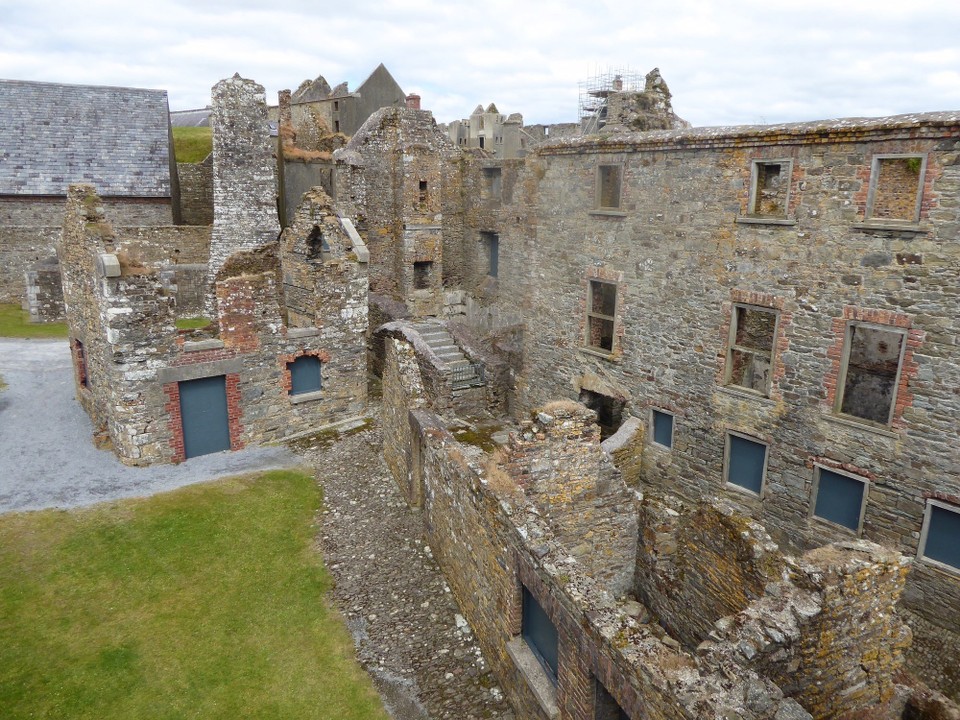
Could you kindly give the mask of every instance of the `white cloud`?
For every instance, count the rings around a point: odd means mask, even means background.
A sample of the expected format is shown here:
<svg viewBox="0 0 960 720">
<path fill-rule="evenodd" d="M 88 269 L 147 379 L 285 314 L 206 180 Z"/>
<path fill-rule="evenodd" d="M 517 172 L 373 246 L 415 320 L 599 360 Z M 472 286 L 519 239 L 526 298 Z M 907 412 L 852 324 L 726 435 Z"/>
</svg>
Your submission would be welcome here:
<svg viewBox="0 0 960 720">
<path fill-rule="evenodd" d="M 430 0 L 359 0 L 327 10 L 305 0 L 292 0 L 277 8 L 260 0 L 156 0 L 148 4 L 113 1 L 80 4 L 56 0 L 20 4 L 0 0 L 0 76 L 6 78 L 166 88 L 174 110 L 206 105 L 211 85 L 237 71 L 265 85 L 270 103 L 276 101 L 276 92 L 322 74 L 332 85 L 347 80 L 353 89 L 382 61 L 406 91 L 416 91 L 441 122 L 468 115 L 476 104 L 495 102 L 502 112 L 522 112 L 527 123 L 575 121 L 579 81 L 612 67 L 624 67 L 641 75 L 658 65 L 673 93 L 676 112 L 698 125 L 796 121 L 832 117 L 960 108 L 960 56 L 955 39 L 960 28 L 960 4 L 946 0 L 921 0 L 894 4 L 878 0 L 829 0 L 649 1 L 635 4 L 598 0 L 588 3 L 557 0 L 549 4 L 496 0 L 480 4 Z"/>
</svg>

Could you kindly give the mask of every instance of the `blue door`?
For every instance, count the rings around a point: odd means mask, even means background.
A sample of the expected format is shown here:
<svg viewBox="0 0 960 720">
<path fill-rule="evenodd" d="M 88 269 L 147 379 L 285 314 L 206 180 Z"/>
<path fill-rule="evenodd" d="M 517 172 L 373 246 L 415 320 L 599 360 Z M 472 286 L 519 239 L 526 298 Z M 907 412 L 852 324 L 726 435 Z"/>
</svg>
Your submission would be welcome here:
<svg viewBox="0 0 960 720">
<path fill-rule="evenodd" d="M 230 449 L 230 441 L 225 376 L 222 375 L 179 382 L 180 405 L 184 443 L 185 458 L 189 458 Z"/>
</svg>

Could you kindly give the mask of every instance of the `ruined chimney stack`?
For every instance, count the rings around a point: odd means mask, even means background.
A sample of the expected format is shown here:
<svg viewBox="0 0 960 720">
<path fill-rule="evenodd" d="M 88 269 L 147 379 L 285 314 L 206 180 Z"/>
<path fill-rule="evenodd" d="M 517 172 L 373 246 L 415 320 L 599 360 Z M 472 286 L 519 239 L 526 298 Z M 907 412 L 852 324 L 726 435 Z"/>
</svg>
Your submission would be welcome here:
<svg viewBox="0 0 960 720">
<path fill-rule="evenodd" d="M 406 98 L 406 107 L 410 109 L 419 110 L 421 109 L 421 96 L 417 94 L 409 94 Z"/>
</svg>

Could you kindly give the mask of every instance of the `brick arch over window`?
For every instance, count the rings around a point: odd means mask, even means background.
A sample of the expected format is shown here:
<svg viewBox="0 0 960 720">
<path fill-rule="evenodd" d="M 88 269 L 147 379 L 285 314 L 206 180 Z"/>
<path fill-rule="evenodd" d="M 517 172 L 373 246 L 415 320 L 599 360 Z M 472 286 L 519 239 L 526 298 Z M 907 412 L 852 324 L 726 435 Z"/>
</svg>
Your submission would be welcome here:
<svg viewBox="0 0 960 720">
<path fill-rule="evenodd" d="M 322 371 L 322 365 L 329 362 L 331 357 L 329 352 L 325 350 L 301 350 L 296 352 L 287 354 L 283 354 L 279 356 L 279 360 L 281 371 L 281 382 L 283 390 L 286 395 L 296 397 L 292 395 L 293 383 L 293 379 L 290 366 L 300 358 L 305 357 L 314 357 L 320 362 Z"/>
</svg>

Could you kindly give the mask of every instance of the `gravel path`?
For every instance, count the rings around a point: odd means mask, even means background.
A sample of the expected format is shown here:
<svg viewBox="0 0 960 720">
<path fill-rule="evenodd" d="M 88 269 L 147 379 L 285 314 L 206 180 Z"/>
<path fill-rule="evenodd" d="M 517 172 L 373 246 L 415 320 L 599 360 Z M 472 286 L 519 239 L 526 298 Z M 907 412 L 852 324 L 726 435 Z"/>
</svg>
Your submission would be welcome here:
<svg viewBox="0 0 960 720">
<path fill-rule="evenodd" d="M 380 429 L 369 427 L 340 438 L 335 442 L 297 443 L 299 452 L 318 468 L 318 478 L 325 492 L 320 541 L 326 564 L 336 581 L 333 599 L 343 613 L 356 640 L 359 660 L 373 677 L 393 717 L 398 720 L 514 718 L 448 588 L 428 546 L 423 542 L 421 514 L 408 508 L 383 462 Z"/>
<path fill-rule="evenodd" d="M 192 459 L 179 465 L 158 465 L 140 468 L 124 466 L 111 451 L 96 449 L 93 444 L 91 422 L 75 398 L 70 351 L 66 341 L 0 339 L 0 375 L 8 386 L 0 392 L 0 512 L 32 510 L 51 507 L 68 508 L 121 498 L 143 496 L 210 479 L 260 470 L 296 466 L 301 460 L 284 447 L 264 447 L 212 454 Z"/>
</svg>

